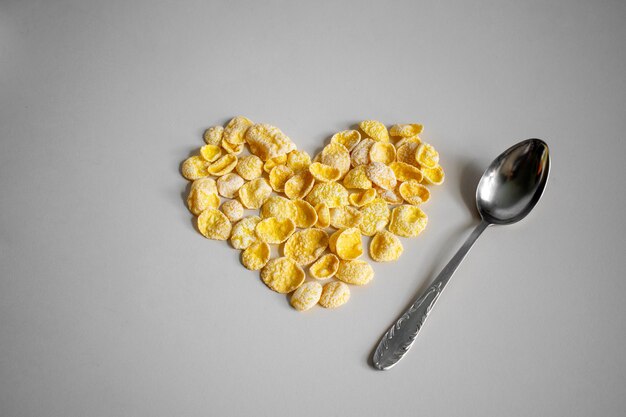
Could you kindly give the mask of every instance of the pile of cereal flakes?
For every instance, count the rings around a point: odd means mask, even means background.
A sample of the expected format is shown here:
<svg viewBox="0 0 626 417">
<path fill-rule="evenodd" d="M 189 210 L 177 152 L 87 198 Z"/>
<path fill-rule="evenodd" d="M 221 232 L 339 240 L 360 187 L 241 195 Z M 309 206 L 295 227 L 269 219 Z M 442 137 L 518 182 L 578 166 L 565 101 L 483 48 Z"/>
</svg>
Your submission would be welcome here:
<svg viewBox="0 0 626 417">
<path fill-rule="evenodd" d="M 388 128 L 378 121 L 368 120 L 360 123 L 357 130 L 346 130 L 334 134 L 327 145 L 312 160 L 306 152 L 298 150 L 292 140 L 276 127 L 266 124 L 256 124 L 244 117 L 239 116 L 232 119 L 225 127 L 215 126 L 205 130 L 204 137 L 205 145 L 200 148 L 199 155 L 188 158 L 182 165 L 182 175 L 192 182 L 187 202 L 190 211 L 197 216 L 197 229 L 208 239 L 229 240 L 233 247 L 242 251 L 241 261 L 246 268 L 260 271 L 261 280 L 271 289 L 282 294 L 292 293 L 291 304 L 297 311 L 305 311 L 317 304 L 333 309 L 344 304 L 350 299 L 349 285 L 365 285 L 373 279 L 374 271 L 370 264 L 360 258 L 363 253 L 362 235 L 370 236 L 369 255 L 376 262 L 396 261 L 404 250 L 399 237 L 417 237 L 426 226 L 428 217 L 419 207 L 430 199 L 429 185 L 438 185 L 444 181 L 444 172 L 439 163 L 439 155 L 432 145 L 422 142 L 419 137 L 423 127 L 419 124 L 397 124 Z M 271 259 L 271 245 L 279 245 L 282 256 Z M 259 215 L 244 216 L 244 209 L 257 210 Z M 305 265 L 311 279 L 306 281 Z"/>
</svg>

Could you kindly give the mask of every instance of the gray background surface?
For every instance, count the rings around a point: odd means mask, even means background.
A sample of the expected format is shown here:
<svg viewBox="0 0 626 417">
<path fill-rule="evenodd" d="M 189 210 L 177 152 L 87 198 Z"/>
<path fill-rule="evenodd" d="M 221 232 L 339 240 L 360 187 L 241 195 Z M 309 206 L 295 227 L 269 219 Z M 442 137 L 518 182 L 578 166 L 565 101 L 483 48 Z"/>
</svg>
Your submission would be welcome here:
<svg viewBox="0 0 626 417">
<path fill-rule="evenodd" d="M 626 3 L 622 1 L 475 2 L 459 1 L 416 2 L 0 1 L 0 416 L 34 416 L 383 415 L 474 416 L 622 416 L 626 409 L 626 304 L 625 255 Z M 419 239 L 405 240 L 405 253 L 398 263 L 375 265 L 376 278 L 368 287 L 353 289 L 351 302 L 335 312 L 317 308 L 303 315 L 290 309 L 286 297 L 267 290 L 256 274 L 243 269 L 234 250 L 224 243 L 206 240 L 195 231 L 182 197 L 187 183 L 179 174 L 179 163 L 202 144 L 201 131 L 238 114 L 279 126 L 303 149 L 314 154 L 331 134 L 367 117 L 390 123 L 419 121 L 427 126 L 422 138 L 438 147 L 448 178 L 426 206 L 430 225 Z M 461 267 L 408 357 L 388 373 L 373 371 L 367 361 L 379 337 L 413 297 L 447 261 L 478 221 L 471 202 L 476 180 L 488 162 L 512 143 L 530 137 L 544 138 L 551 147 L 553 168 L 545 196 L 532 214 L 520 224 L 487 230 Z"/>
</svg>

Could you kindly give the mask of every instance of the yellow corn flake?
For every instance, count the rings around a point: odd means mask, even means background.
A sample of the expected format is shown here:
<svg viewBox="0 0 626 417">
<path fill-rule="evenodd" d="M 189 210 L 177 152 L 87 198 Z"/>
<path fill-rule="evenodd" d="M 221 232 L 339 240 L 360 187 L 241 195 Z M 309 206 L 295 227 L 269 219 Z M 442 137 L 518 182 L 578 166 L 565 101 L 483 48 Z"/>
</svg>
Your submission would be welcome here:
<svg viewBox="0 0 626 417">
<path fill-rule="evenodd" d="M 238 191 L 245 182 L 243 178 L 238 175 L 234 173 L 229 173 L 224 175 L 217 179 L 217 188 L 220 195 L 227 198 L 233 198 L 237 195 Z"/>
<path fill-rule="evenodd" d="M 417 207 L 409 205 L 402 205 L 393 209 L 389 226 L 389 231 L 399 236 L 406 237 L 414 237 L 420 234 L 427 224 L 428 218 L 426 214 Z"/>
<path fill-rule="evenodd" d="M 365 261 L 359 260 L 342 260 L 335 276 L 339 280 L 352 285 L 365 285 L 373 279 L 374 271 L 371 265 Z"/>
<path fill-rule="evenodd" d="M 356 208 L 349 206 L 344 207 L 330 208 L 330 222 L 331 226 L 338 229 L 345 228 L 358 228 L 363 218 L 363 214 Z"/>
<path fill-rule="evenodd" d="M 313 281 L 303 283 L 298 289 L 296 289 L 290 298 L 290 304 L 297 310 L 302 312 L 310 309 L 318 303 L 322 292 L 322 285 Z"/>
<path fill-rule="evenodd" d="M 243 251 L 241 257 L 242 264 L 249 270 L 259 270 L 266 265 L 270 258 L 270 248 L 268 244 L 264 242 L 258 242 L 253 244 Z"/>
<path fill-rule="evenodd" d="M 398 162 L 402 162 L 419 168 L 419 164 L 417 162 L 416 157 L 415 159 L 417 149 L 420 144 L 413 142 L 406 142 L 397 148 L 396 158 Z"/>
<path fill-rule="evenodd" d="M 269 182 L 272 188 L 277 192 L 284 192 L 286 182 L 292 177 L 293 177 L 294 173 L 288 166 L 284 165 L 277 165 L 272 168 L 269 174 Z"/>
<path fill-rule="evenodd" d="M 217 190 L 215 182 L 216 181 L 211 178 L 206 177 L 195 180 L 191 185 L 190 191 L 187 200 L 187 204 L 190 211 L 196 216 L 208 208 L 216 208 L 220 205 L 220 200 L 217 194 Z"/>
<path fill-rule="evenodd" d="M 202 146 L 200 149 L 200 153 L 203 159 L 204 159 L 208 162 L 213 162 L 215 161 L 221 156 L 222 152 L 220 147 L 215 145 L 210 145 L 209 144 Z"/>
<path fill-rule="evenodd" d="M 372 202 L 376 198 L 377 194 L 376 190 L 372 188 L 356 193 L 350 194 L 349 198 L 350 204 L 356 207 L 361 207 L 366 205 Z"/>
<path fill-rule="evenodd" d="M 393 234 L 385 230 L 381 230 L 373 237 L 370 243 L 369 253 L 373 260 L 379 262 L 384 262 L 395 261 L 400 257 L 403 252 L 403 247 L 400 239 Z"/>
<path fill-rule="evenodd" d="M 347 173 L 343 180 L 343 184 L 346 188 L 353 189 L 361 189 L 366 190 L 372 188 L 372 182 L 368 178 L 365 170 L 367 165 L 358 165 Z"/>
<path fill-rule="evenodd" d="M 284 246 L 284 255 L 295 261 L 299 265 L 307 265 L 319 258 L 320 256 L 328 246 L 328 236 L 326 232 L 320 229 L 310 228 L 293 233 Z"/>
<path fill-rule="evenodd" d="M 206 177 L 210 174 L 207 169 L 210 164 L 200 156 L 192 156 L 184 161 L 181 167 L 181 172 L 184 177 L 189 180 L 195 180 L 201 178 Z"/>
<path fill-rule="evenodd" d="M 272 192 L 272 189 L 264 178 L 258 178 L 243 185 L 238 192 L 241 203 L 248 209 L 257 209 L 262 206 L 264 202 L 268 199 Z"/>
<path fill-rule="evenodd" d="M 281 196 L 270 196 L 261 207 L 260 212 L 261 218 L 267 218 L 274 217 L 280 219 L 294 219 L 297 215 L 297 208 L 293 201 Z"/>
<path fill-rule="evenodd" d="M 327 283 L 323 286 L 322 293 L 319 302 L 320 305 L 326 308 L 336 308 L 348 302 L 350 298 L 350 289 L 345 283 L 337 281 Z"/>
<path fill-rule="evenodd" d="M 398 149 L 405 144 L 409 143 L 413 143 L 418 145 L 422 142 L 418 135 L 417 135 L 409 137 L 405 137 L 401 139 L 397 142 L 395 144 L 396 149 Z"/>
<path fill-rule="evenodd" d="M 432 145 L 426 143 L 422 143 L 418 146 L 415 157 L 417 162 L 423 167 L 428 168 L 434 168 L 438 165 L 439 159 L 439 154 Z"/>
<path fill-rule="evenodd" d="M 389 132 L 391 136 L 405 138 L 415 136 L 420 134 L 423 129 L 423 125 L 419 124 L 395 124 L 390 127 Z"/>
<path fill-rule="evenodd" d="M 325 165 L 337 168 L 340 172 L 340 177 L 346 174 L 350 168 L 351 164 L 350 154 L 346 148 L 342 145 L 338 143 L 330 143 L 323 148 L 321 155 L 321 161 L 319 161 Z"/>
<path fill-rule="evenodd" d="M 319 183 L 315 185 L 307 196 L 306 201 L 315 206 L 320 203 L 325 203 L 330 208 L 338 207 L 348 205 L 348 191 L 340 184 L 336 182 L 330 182 L 326 183 Z"/>
<path fill-rule="evenodd" d="M 256 234 L 260 240 L 270 244 L 278 244 L 287 240 L 295 231 L 295 224 L 292 219 L 287 218 L 285 219 L 281 219 L 274 217 L 270 217 L 260 221 L 256 226 L 255 229 Z"/>
<path fill-rule="evenodd" d="M 362 207 L 360 210 L 363 215 L 363 217 L 359 227 L 362 233 L 367 236 L 373 236 L 378 231 L 384 229 L 389 221 L 390 215 L 390 210 L 387 204 L 384 200 L 377 198 L 372 202 Z"/>
<path fill-rule="evenodd" d="M 221 126 L 213 126 L 207 129 L 206 129 L 203 135 L 203 138 L 206 144 L 211 145 L 220 146 L 223 136 L 224 128 Z"/>
<path fill-rule="evenodd" d="M 227 240 L 231 233 L 232 226 L 229 220 L 223 213 L 216 209 L 208 208 L 201 213 L 197 220 L 198 231 L 207 238 L 217 240 Z"/>
<path fill-rule="evenodd" d="M 376 190 L 379 196 L 385 201 L 390 204 L 403 204 L 404 200 L 397 190 L 397 187 L 393 189 L 385 190 L 376 186 Z"/>
<path fill-rule="evenodd" d="M 286 154 L 295 149 L 295 145 L 279 128 L 266 124 L 255 124 L 246 131 L 245 138 L 249 145 L 250 152 L 258 156 L 265 161 L 272 158 Z"/>
<path fill-rule="evenodd" d="M 314 207 L 309 203 L 303 200 L 292 200 L 293 204 L 296 209 L 296 213 L 295 217 L 292 217 L 295 223 L 298 228 L 307 228 L 312 227 L 316 224 L 318 220 L 318 216 L 316 211 Z"/>
<path fill-rule="evenodd" d="M 242 152 L 244 148 L 244 144 L 242 143 L 236 144 L 232 144 L 226 140 L 222 140 L 221 147 L 229 154 L 237 155 Z"/>
<path fill-rule="evenodd" d="M 235 168 L 236 172 L 244 179 L 248 181 L 261 177 L 263 170 L 263 162 L 260 158 L 255 155 L 247 155 L 241 158 L 240 158 Z"/>
<path fill-rule="evenodd" d="M 308 168 L 311 163 L 311 159 L 309 153 L 295 149 L 288 153 L 287 158 L 287 166 L 290 168 L 296 173 Z"/>
<path fill-rule="evenodd" d="M 445 178 L 445 174 L 441 166 L 437 166 L 434 168 L 422 168 L 421 171 L 423 175 L 423 182 L 434 185 L 439 185 L 443 183 Z"/>
<path fill-rule="evenodd" d="M 360 230 L 357 228 L 344 228 L 346 229 L 341 229 L 334 233 L 329 240 L 329 244 L 331 251 L 335 253 L 340 259 L 349 260 L 356 259 L 361 256 L 363 252 L 361 234 Z"/>
<path fill-rule="evenodd" d="M 398 189 L 400 194 L 404 200 L 410 204 L 417 205 L 424 203 L 428 201 L 430 197 L 430 191 L 425 186 L 414 180 L 410 180 L 401 184 Z"/>
<path fill-rule="evenodd" d="M 371 182 L 381 188 L 387 190 L 392 189 L 396 186 L 397 182 L 395 175 L 392 169 L 388 166 L 383 163 L 379 162 L 372 162 L 366 166 L 365 171 L 368 178 Z"/>
<path fill-rule="evenodd" d="M 338 269 L 340 261 L 338 257 L 334 254 L 330 253 L 322 256 L 309 267 L 309 272 L 312 277 L 318 279 L 325 279 L 330 278 L 335 275 Z"/>
<path fill-rule="evenodd" d="M 268 261 L 261 271 L 261 277 L 264 283 L 271 289 L 276 292 L 285 294 L 294 291 L 304 282 L 305 276 L 304 270 L 292 260 L 286 257 L 280 257 Z"/>
<path fill-rule="evenodd" d="M 253 125 L 253 122 L 245 117 L 241 116 L 236 116 L 235 118 L 231 119 L 224 129 L 223 134 L 223 140 L 233 145 L 242 144 L 245 142 L 245 134 L 248 129 Z"/>
<path fill-rule="evenodd" d="M 308 170 L 295 174 L 287 181 L 286 180 L 284 187 L 284 193 L 291 199 L 302 199 L 307 196 L 312 189 L 315 183 L 315 179 Z"/>
<path fill-rule="evenodd" d="M 315 207 L 318 219 L 315 226 L 319 228 L 325 228 L 329 227 L 330 223 L 330 215 L 328 206 L 324 202 L 316 204 Z"/>
<path fill-rule="evenodd" d="M 336 143 L 342 145 L 349 151 L 350 151 L 361 141 L 361 137 L 360 133 L 356 130 L 345 130 L 334 134 L 331 138 L 331 143 Z"/>
<path fill-rule="evenodd" d="M 245 249 L 259 240 L 255 232 L 256 225 L 262 220 L 257 216 L 250 216 L 242 219 L 235 224 L 232 229 L 232 233 L 230 239 L 231 245 L 236 249 Z"/>
<path fill-rule="evenodd" d="M 329 182 L 338 180 L 341 176 L 341 172 L 338 168 L 326 165 L 318 162 L 315 162 L 309 165 L 309 171 L 317 181 L 322 182 Z"/>
<path fill-rule="evenodd" d="M 223 203 L 221 207 L 222 211 L 228 219 L 232 222 L 237 222 L 243 217 L 244 211 L 243 207 L 239 201 L 235 200 L 228 200 Z"/>
<path fill-rule="evenodd" d="M 264 162 L 263 169 L 264 171 L 269 174 L 274 167 L 279 165 L 283 165 L 286 164 L 287 160 L 287 156 L 288 155 L 284 154 L 273 158 L 271 158 Z"/>
<path fill-rule="evenodd" d="M 235 167 L 237 165 L 238 159 L 235 155 L 231 154 L 226 154 L 213 163 L 207 168 L 207 172 L 212 175 L 218 176 L 222 176 L 232 171 Z"/>
<path fill-rule="evenodd" d="M 372 120 L 366 120 L 359 123 L 359 127 L 366 135 L 370 137 L 376 141 L 385 142 L 389 142 L 389 134 L 385 125 L 378 121 Z"/>
<path fill-rule="evenodd" d="M 390 167 L 393 171 L 395 175 L 397 180 L 402 182 L 406 181 L 413 180 L 420 182 L 423 178 L 423 174 L 416 166 L 412 165 L 402 162 L 394 162 L 390 164 Z"/>
<path fill-rule="evenodd" d="M 386 142 L 375 142 L 370 149 L 369 153 L 370 161 L 375 162 L 380 162 L 387 165 L 395 161 L 396 157 L 396 150 L 394 146 L 390 143 Z"/>
<path fill-rule="evenodd" d="M 364 138 L 359 144 L 355 146 L 351 152 L 351 164 L 354 168 L 360 165 L 366 165 L 370 163 L 369 151 L 375 142 L 373 139 L 368 138 Z"/>
</svg>

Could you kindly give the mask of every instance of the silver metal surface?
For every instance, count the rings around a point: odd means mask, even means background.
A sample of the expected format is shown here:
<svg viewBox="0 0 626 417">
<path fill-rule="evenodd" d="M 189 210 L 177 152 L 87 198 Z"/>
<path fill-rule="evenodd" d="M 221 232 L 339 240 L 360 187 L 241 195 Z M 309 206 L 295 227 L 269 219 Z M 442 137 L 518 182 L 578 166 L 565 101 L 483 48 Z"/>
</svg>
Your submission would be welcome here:
<svg viewBox="0 0 626 417">
<path fill-rule="evenodd" d="M 376 369 L 383 370 L 391 368 L 408 352 L 425 321 L 446 285 L 481 233 L 492 224 L 509 224 L 519 221 L 529 213 L 539 200 L 545 188 L 549 173 L 550 165 L 549 150 L 546 143 L 538 139 L 528 139 L 513 146 L 496 158 L 485 171 L 477 187 L 476 196 L 476 204 L 482 220 L 465 242 L 424 293 L 417 298 L 409 308 L 383 336 L 373 355 L 373 364 Z"/>
</svg>

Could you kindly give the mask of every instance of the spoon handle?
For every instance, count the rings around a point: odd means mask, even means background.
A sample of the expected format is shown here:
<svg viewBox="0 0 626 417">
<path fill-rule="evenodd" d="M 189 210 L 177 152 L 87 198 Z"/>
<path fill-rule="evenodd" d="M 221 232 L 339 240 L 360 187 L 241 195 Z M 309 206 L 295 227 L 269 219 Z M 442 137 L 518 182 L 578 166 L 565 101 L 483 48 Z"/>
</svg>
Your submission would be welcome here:
<svg viewBox="0 0 626 417">
<path fill-rule="evenodd" d="M 373 361 L 374 367 L 380 370 L 387 370 L 396 364 L 410 349 L 418 333 L 446 285 L 481 233 L 489 226 L 488 222 L 482 220 L 453 257 L 434 280 L 427 290 L 418 297 L 409 308 L 385 334 L 382 338 L 373 355 Z"/>
</svg>

